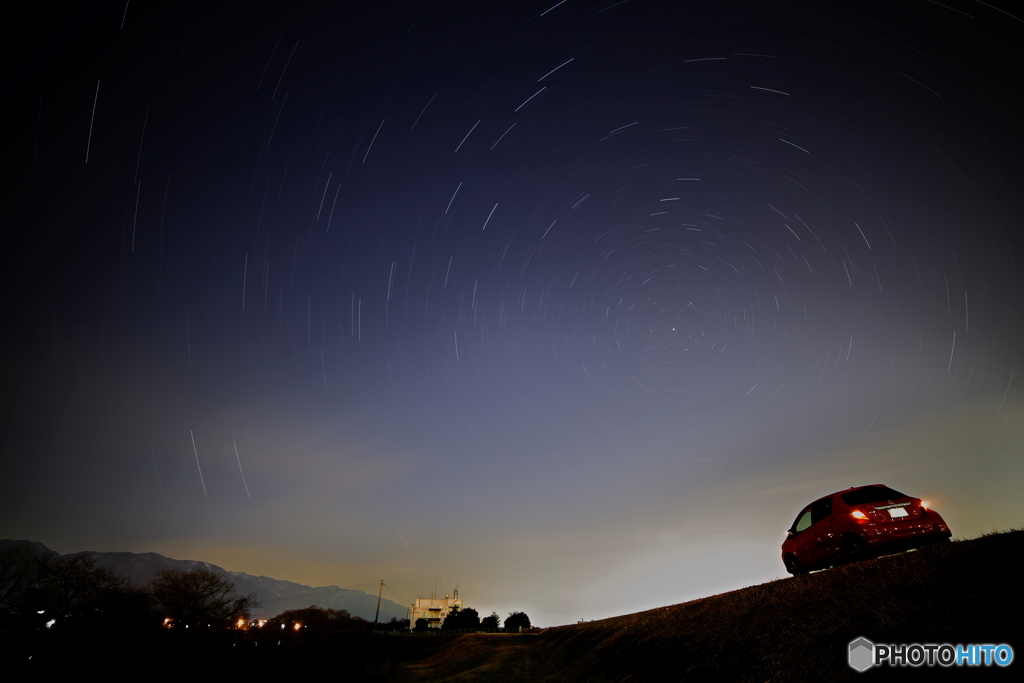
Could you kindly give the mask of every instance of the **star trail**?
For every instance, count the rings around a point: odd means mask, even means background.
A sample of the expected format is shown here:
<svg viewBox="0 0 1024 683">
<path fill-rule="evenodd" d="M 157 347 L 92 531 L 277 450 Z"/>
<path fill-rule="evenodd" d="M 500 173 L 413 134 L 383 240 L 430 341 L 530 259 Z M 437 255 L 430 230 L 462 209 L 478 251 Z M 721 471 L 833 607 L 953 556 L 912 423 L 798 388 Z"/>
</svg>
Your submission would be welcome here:
<svg viewBox="0 0 1024 683">
<path fill-rule="evenodd" d="M 589 2 L 472 4 L 439 1 L 385 3 L 89 3 L 64 16 L 40 11 L 23 25 L 27 43 L 4 69 L 3 367 L 5 392 L 0 537 L 34 539 L 60 550 L 151 551 L 316 585 L 385 581 L 406 596 L 454 587 L 480 612 L 524 610 L 541 626 L 604 617 L 687 600 L 784 576 L 778 548 L 793 517 L 811 499 L 850 486 L 881 482 L 931 501 L 959 538 L 1021 525 L 1024 440 L 1022 99 L 1018 82 L 1024 22 L 1008 2 L 890 3 Z"/>
</svg>

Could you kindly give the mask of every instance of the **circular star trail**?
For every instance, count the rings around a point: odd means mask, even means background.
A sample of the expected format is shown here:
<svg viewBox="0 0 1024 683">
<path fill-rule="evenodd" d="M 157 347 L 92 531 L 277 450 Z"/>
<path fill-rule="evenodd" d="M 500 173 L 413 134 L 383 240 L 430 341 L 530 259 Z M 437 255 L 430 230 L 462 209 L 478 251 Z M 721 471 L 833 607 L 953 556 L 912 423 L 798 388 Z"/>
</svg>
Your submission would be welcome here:
<svg viewBox="0 0 1024 683">
<path fill-rule="evenodd" d="M 880 482 L 928 497 L 961 537 L 1020 524 L 1022 417 L 1021 97 L 1014 80 L 1024 22 L 1007 3 L 743 3 L 568 2 L 558 4 L 414 2 L 375 5 L 258 3 L 90 4 L 66 16 L 39 15 L 25 22 L 26 47 L 5 70 L 4 386 L 6 398 L 0 536 L 31 537 L 59 550 L 150 550 L 313 584 L 353 585 L 384 575 L 405 594 L 427 595 L 440 575 L 480 611 L 523 609 L 544 625 L 633 611 L 766 580 L 782 572 L 777 545 L 801 504 L 836 488 Z"/>
</svg>

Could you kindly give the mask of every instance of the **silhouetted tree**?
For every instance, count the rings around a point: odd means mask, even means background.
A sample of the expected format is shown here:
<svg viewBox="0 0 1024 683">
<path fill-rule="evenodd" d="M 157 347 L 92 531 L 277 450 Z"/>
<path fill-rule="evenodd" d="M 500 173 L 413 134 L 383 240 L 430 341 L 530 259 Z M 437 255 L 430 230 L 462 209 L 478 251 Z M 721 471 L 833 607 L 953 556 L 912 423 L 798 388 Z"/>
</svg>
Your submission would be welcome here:
<svg viewBox="0 0 1024 683">
<path fill-rule="evenodd" d="M 504 627 L 507 629 L 516 629 L 520 627 L 525 630 L 531 628 L 531 623 L 527 614 L 522 612 L 510 612 L 508 617 L 504 620 Z"/>
<path fill-rule="evenodd" d="M 125 581 L 122 585 L 106 592 L 103 601 L 103 610 L 102 619 L 107 623 L 122 629 L 128 628 L 139 629 L 157 627 L 159 620 L 153 610 L 151 595 L 147 587 L 138 585 Z"/>
<path fill-rule="evenodd" d="M 409 629 L 409 619 L 399 619 L 396 617 L 392 617 L 389 622 L 378 623 L 374 629 L 378 631 L 401 631 Z"/>
<path fill-rule="evenodd" d="M 460 629 L 479 628 L 480 624 L 480 620 L 478 612 L 472 608 L 463 608 L 453 607 L 445 619 L 441 626 L 442 630 L 453 629 Z"/>
<path fill-rule="evenodd" d="M 63 624 L 70 622 L 95 625 L 104 619 L 127 618 L 144 622 L 149 618 L 148 597 L 126 579 L 117 576 L 108 568 L 97 567 L 94 559 L 86 554 L 63 556 L 50 552 L 40 552 L 27 543 L 20 543 L 0 551 L 0 614 L 15 616 L 22 624 L 52 622 Z"/>
<path fill-rule="evenodd" d="M 500 617 L 497 613 L 492 611 L 491 615 L 487 616 L 482 619 L 480 624 L 481 628 L 500 628 Z"/>
<path fill-rule="evenodd" d="M 252 609 L 260 606 L 255 591 L 243 597 L 236 596 L 233 584 L 207 568 L 198 567 L 190 571 L 167 569 L 158 572 L 149 587 L 157 608 L 162 611 L 162 616 L 171 618 L 177 625 L 226 625 L 238 618 L 248 619 Z"/>
<path fill-rule="evenodd" d="M 41 583 L 56 556 L 55 552 L 43 553 L 37 551 L 27 542 L 20 542 L 0 551 L 0 614 L 6 614 L 18 611 L 23 601 L 30 592 Z"/>
<path fill-rule="evenodd" d="M 90 612 L 103 611 L 104 603 L 109 602 L 120 589 L 127 587 L 128 580 L 116 576 L 112 570 L 95 566 L 95 560 L 90 556 L 82 554 L 70 556 L 60 557 L 50 562 L 42 580 L 38 585 L 41 601 L 50 617 L 59 619 L 82 616 Z"/>
<path fill-rule="evenodd" d="M 354 617 L 346 610 L 337 610 L 329 608 L 321 608 L 314 605 L 307 608 L 286 611 L 267 621 L 267 625 L 274 629 L 284 625 L 286 630 L 293 629 L 296 622 L 303 627 L 321 632 L 333 632 L 359 630 L 366 630 L 370 628 L 370 623 L 359 617 Z"/>
<path fill-rule="evenodd" d="M 423 618 L 418 618 L 415 623 L 414 631 L 420 632 L 427 631 L 429 627 L 429 623 L 427 619 Z"/>
<path fill-rule="evenodd" d="M 440 626 L 441 630 L 457 628 L 455 624 L 459 622 L 461 608 L 457 605 L 453 605 Z"/>
</svg>

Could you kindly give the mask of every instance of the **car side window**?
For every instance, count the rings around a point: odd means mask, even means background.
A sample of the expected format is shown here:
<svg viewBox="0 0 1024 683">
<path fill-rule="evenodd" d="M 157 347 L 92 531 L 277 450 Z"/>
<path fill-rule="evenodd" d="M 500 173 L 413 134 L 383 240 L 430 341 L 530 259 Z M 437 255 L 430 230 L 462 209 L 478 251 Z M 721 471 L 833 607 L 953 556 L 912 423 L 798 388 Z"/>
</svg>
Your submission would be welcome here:
<svg viewBox="0 0 1024 683">
<path fill-rule="evenodd" d="M 814 502 L 811 507 L 811 525 L 816 524 L 830 516 L 832 511 L 832 498 L 830 497 Z"/>
<path fill-rule="evenodd" d="M 799 533 L 811 526 L 812 522 L 812 508 L 806 508 L 798 517 L 793 527 L 794 533 Z"/>
</svg>

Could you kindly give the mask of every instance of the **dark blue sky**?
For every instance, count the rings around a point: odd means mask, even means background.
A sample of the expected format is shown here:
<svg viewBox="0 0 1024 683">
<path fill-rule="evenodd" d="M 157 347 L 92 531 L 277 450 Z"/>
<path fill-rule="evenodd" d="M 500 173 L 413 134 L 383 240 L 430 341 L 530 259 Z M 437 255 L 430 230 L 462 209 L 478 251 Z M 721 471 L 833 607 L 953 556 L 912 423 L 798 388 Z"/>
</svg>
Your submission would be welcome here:
<svg viewBox="0 0 1024 683">
<path fill-rule="evenodd" d="M 342 3 L 90 3 L 73 16 L 40 12 L 22 25 L 27 43 L 3 74 L 5 206 L 2 345 L 5 394 L 0 537 L 33 538 L 56 549 L 152 551 L 307 583 L 351 586 L 381 579 L 407 599 L 453 588 L 482 613 L 523 609 L 544 626 L 626 612 L 759 582 L 783 573 L 777 546 L 802 504 L 852 484 L 883 483 L 932 501 L 960 537 L 1021 524 L 1022 451 L 1024 447 L 1021 108 L 1018 82 L 1024 24 L 1007 3 L 732 3 L 581 2 L 475 5 L 437 1 L 355 6 Z"/>
</svg>

